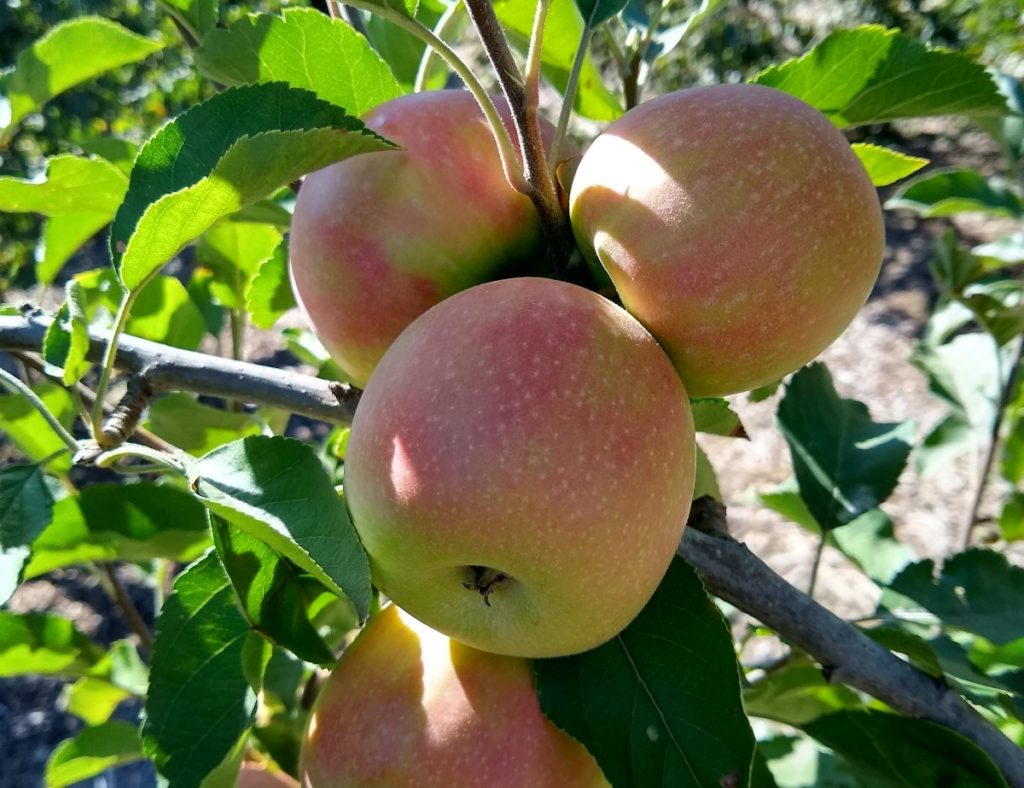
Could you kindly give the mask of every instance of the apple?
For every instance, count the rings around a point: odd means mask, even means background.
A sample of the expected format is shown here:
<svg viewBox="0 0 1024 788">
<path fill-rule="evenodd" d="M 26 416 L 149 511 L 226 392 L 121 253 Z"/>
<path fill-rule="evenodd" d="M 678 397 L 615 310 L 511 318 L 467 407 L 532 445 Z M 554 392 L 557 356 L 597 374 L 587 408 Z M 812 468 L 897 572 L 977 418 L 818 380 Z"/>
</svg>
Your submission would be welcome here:
<svg viewBox="0 0 1024 788">
<path fill-rule="evenodd" d="M 712 396 L 738 392 L 777 380 L 814 358 L 846 328 L 865 301 L 877 277 L 885 247 L 881 207 L 872 183 L 847 141 L 825 116 L 791 95 L 759 85 L 720 85 L 676 91 L 642 104 L 611 124 L 582 156 L 570 193 L 570 218 L 583 254 L 608 273 L 625 307 L 648 328 L 671 357 L 691 396 Z"/>
<path fill-rule="evenodd" d="M 579 788 L 608 785 L 596 763 L 583 746 L 555 726 L 542 714 L 536 697 L 531 665 L 527 660 L 482 652 L 447 638 L 419 623 L 392 604 L 375 615 L 343 655 L 322 689 L 313 710 L 304 743 L 301 768 L 304 788 L 329 788 L 382 786 L 418 788 L 486 785 L 491 788 Z"/>
<path fill-rule="evenodd" d="M 428 625 L 478 649 L 525 657 L 558 656 L 587 650 L 613 637 L 637 615 L 659 584 L 680 541 L 691 499 L 695 461 L 694 429 L 686 392 L 668 358 L 638 321 L 607 299 L 575 285 L 542 278 L 515 278 L 480 285 L 445 300 L 412 323 L 386 353 L 364 393 L 352 425 L 345 470 L 345 491 L 353 522 L 368 553 L 374 582 L 388 597 Z"/>
<path fill-rule="evenodd" d="M 290 238 L 291 275 L 297 299 L 322 343 L 355 385 L 364 387 L 385 350 L 409 323 L 433 305 L 456 292 L 514 271 L 521 260 L 543 260 L 541 225 L 531 201 L 507 184 L 489 125 L 471 94 L 463 90 L 440 90 L 400 97 L 378 106 L 364 117 L 367 126 L 403 148 L 354 156 L 307 176 L 295 204 Z M 512 122 L 506 103 L 496 102 L 508 129 Z M 553 137 L 554 127 L 544 120 L 541 127 L 549 143 Z"/>
</svg>

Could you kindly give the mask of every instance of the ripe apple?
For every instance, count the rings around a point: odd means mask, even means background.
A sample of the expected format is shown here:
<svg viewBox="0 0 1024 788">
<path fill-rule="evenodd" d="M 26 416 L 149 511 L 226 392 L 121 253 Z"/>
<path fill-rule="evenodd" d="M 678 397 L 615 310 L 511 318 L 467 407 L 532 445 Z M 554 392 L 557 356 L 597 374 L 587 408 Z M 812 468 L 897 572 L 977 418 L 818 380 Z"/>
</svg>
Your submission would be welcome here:
<svg viewBox="0 0 1024 788">
<path fill-rule="evenodd" d="M 880 204 L 870 179 L 842 134 L 819 112 L 794 97 L 771 88 L 754 85 L 719 85 L 678 91 L 656 98 L 626 113 L 593 142 L 576 171 L 570 197 L 571 222 L 584 255 L 607 271 L 626 308 L 652 332 L 673 360 L 691 396 L 724 395 L 775 381 L 812 359 L 846 328 L 866 299 L 877 276 L 884 250 L 884 231 Z"/>
<path fill-rule="evenodd" d="M 299 788 L 299 783 L 289 775 L 280 771 L 271 772 L 261 765 L 247 762 L 242 764 L 237 783 L 235 788 Z"/>
<path fill-rule="evenodd" d="M 376 615 L 348 648 L 324 686 L 313 710 L 303 748 L 301 771 L 304 788 L 341 788 L 345 786 L 404 788 L 487 786 L 491 788 L 579 788 L 607 785 L 598 766 L 583 746 L 552 724 L 540 711 L 534 688 L 532 668 L 527 660 L 482 652 L 446 638 L 391 605 Z"/>
<path fill-rule="evenodd" d="M 324 346 L 356 386 L 364 387 L 384 351 L 410 322 L 442 299 L 468 287 L 510 273 L 521 260 L 541 259 L 542 228 L 530 199 L 512 189 L 505 179 L 490 128 L 471 94 L 463 90 L 443 90 L 404 96 L 380 105 L 364 116 L 367 126 L 404 149 L 363 154 L 330 166 L 306 177 L 296 203 L 290 237 L 291 274 L 297 298 Z M 497 103 L 508 128 L 512 119 L 506 104 Z M 544 120 L 543 131 L 550 142 L 555 129 Z"/>
<path fill-rule="evenodd" d="M 479 649 L 518 656 L 556 656 L 587 650 L 613 637 L 635 617 L 656 589 L 682 536 L 694 482 L 695 447 L 693 425 L 685 391 L 668 358 L 644 328 L 617 305 L 581 287 L 548 279 L 518 278 L 483 284 L 447 299 L 414 321 L 385 354 L 362 398 L 352 426 L 345 471 L 346 496 L 356 528 L 369 555 L 374 582 L 388 597 L 431 627 Z"/>
</svg>

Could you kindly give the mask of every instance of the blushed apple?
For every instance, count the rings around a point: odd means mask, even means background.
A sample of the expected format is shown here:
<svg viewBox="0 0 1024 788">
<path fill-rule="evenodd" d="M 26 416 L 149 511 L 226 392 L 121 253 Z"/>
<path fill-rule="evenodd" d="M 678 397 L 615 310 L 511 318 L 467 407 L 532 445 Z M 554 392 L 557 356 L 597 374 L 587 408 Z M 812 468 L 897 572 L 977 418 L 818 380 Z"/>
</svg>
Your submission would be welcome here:
<svg viewBox="0 0 1024 788">
<path fill-rule="evenodd" d="M 356 386 L 363 387 L 386 349 L 409 323 L 448 295 L 514 271 L 518 262 L 543 258 L 541 226 L 531 201 L 507 184 L 490 128 L 471 94 L 463 90 L 440 90 L 404 96 L 379 105 L 364 117 L 367 126 L 403 148 L 354 156 L 306 177 L 296 203 L 290 237 L 290 266 L 296 297 L 322 343 Z M 512 120 L 505 103 L 498 101 L 499 111 L 509 128 Z M 543 120 L 543 133 L 550 142 L 554 128 Z"/>
<path fill-rule="evenodd" d="M 585 153 L 575 175 L 570 197 L 570 218 L 583 253 L 608 273 L 626 308 L 650 330 L 672 358 L 691 396 L 724 395 L 774 381 L 814 358 L 846 328 L 865 301 L 877 277 L 884 250 L 884 231 L 880 204 L 869 177 L 840 131 L 823 114 L 788 94 L 758 85 L 722 85 L 677 91 L 641 104 L 610 125 Z"/>
<path fill-rule="evenodd" d="M 695 447 L 693 425 L 686 393 L 668 358 L 647 331 L 621 308 L 584 288 L 548 279 L 518 278 L 483 284 L 447 299 L 416 320 L 387 351 L 363 395 L 352 426 L 345 471 L 346 496 L 356 528 L 369 555 L 374 582 L 390 598 L 431 627 L 479 649 L 520 656 L 557 656 L 587 650 L 613 637 L 631 621 L 650 598 L 667 569 L 684 529 L 694 482 Z"/>
<path fill-rule="evenodd" d="M 595 761 L 581 744 L 553 725 L 541 712 L 535 693 L 532 667 L 527 660 L 482 652 L 446 638 L 391 605 L 378 612 L 346 651 L 324 686 L 313 709 L 303 749 L 301 770 L 304 788 L 382 787 L 393 788 L 450 788 L 454 786 L 487 786 L 491 788 L 585 788 L 608 785 Z"/>
</svg>

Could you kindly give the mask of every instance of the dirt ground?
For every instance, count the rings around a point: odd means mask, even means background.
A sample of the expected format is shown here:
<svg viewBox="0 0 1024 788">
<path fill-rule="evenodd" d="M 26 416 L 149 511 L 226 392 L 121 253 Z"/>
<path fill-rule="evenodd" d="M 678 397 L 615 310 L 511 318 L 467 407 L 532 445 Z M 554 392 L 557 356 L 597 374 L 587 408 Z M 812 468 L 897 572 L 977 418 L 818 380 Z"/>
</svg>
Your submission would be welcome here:
<svg viewBox="0 0 1024 788">
<path fill-rule="evenodd" d="M 875 419 L 890 421 L 915 420 L 920 437 L 944 415 L 944 406 L 929 393 L 924 377 L 909 361 L 935 293 L 927 267 L 933 240 L 946 225 L 941 221 L 920 221 L 908 214 L 887 212 L 887 249 L 882 274 L 870 300 L 848 331 L 823 354 L 842 396 L 865 401 Z M 779 394 L 763 402 L 753 404 L 745 394 L 731 398 L 750 436 L 749 441 L 701 436 L 700 440 L 718 472 L 734 533 L 798 588 L 807 586 L 815 543 L 807 533 L 760 506 L 753 495 L 791 476 L 788 450 L 773 421 Z M 53 679 L 0 679 L 0 788 L 37 788 L 48 754 L 57 743 L 80 728 L 81 723 L 61 709 L 63 682 Z M 940 558 L 959 549 L 974 483 L 975 468 L 967 457 L 929 478 L 920 478 L 911 463 L 886 508 L 899 534 L 919 555 Z M 24 585 L 8 606 L 15 611 L 48 610 L 74 618 L 83 631 L 105 643 L 128 633 L 100 587 L 87 573 L 70 570 Z M 935 166 L 968 165 L 993 173 L 999 154 L 987 137 L 944 120 L 903 124 L 900 149 L 932 158 Z M 875 588 L 847 564 L 836 551 L 826 551 L 816 597 L 841 614 L 853 616 L 869 613 L 875 605 Z M 252 331 L 245 349 L 248 361 L 291 364 L 276 333 Z M 116 770 L 85 784 L 104 788 L 153 785 L 152 771 L 146 766 Z M 966 243 L 990 241 L 1005 227 L 966 220 L 957 224 Z M 152 616 L 150 591 L 132 580 L 129 568 L 124 576 L 145 615 Z M 995 489 L 982 514 L 995 515 L 999 489 Z M 135 719 L 139 707 L 129 705 L 118 711 L 122 719 Z M 308 424 L 299 433 L 308 435 Z"/>
</svg>

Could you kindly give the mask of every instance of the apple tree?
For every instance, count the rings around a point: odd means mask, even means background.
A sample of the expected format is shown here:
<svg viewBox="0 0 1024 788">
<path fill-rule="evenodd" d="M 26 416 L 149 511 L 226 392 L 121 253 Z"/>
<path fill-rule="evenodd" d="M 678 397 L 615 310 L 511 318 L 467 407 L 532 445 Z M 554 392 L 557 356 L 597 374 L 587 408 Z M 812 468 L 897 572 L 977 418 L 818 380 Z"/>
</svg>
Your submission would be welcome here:
<svg viewBox="0 0 1024 788">
<path fill-rule="evenodd" d="M 1024 334 L 1022 84 L 982 47 L 959 53 L 882 25 L 845 26 L 727 86 L 678 67 L 737 10 L 721 0 L 681 4 L 635 0 L 332 0 L 311 6 L 159 0 L 145 20 L 74 14 L 18 47 L 0 73 L 0 157 L 0 226 L 38 234 L 34 261 L 15 276 L 0 313 L 0 423 L 9 459 L 0 470 L 0 677 L 44 675 L 67 680 L 66 705 L 82 726 L 48 756 L 44 784 L 64 786 L 146 760 L 169 786 L 312 785 L 1024 786 L 1024 571 L 1009 559 L 1024 534 L 1024 401 L 1018 375 Z M 938 296 L 914 358 L 946 413 L 934 427 L 873 420 L 867 403 L 843 397 L 819 355 L 850 323 L 873 287 L 886 250 L 879 187 L 893 187 L 884 208 L 937 218 L 978 211 L 1009 223 L 1004 238 L 967 249 L 951 227 L 937 241 L 931 268 Z M 795 474 L 758 503 L 806 529 L 818 544 L 807 588 L 796 588 L 729 532 L 727 504 L 703 436 L 748 439 L 735 403 L 772 398 Z M 968 454 L 978 458 L 961 548 L 938 561 L 914 554 L 882 507 L 912 464 L 923 470 Z M 892 121 L 955 116 L 1001 145 L 1003 178 L 964 167 L 916 173 L 929 162 L 883 142 Z M 71 618 L 14 604 L 32 581 L 69 567 L 96 577 L 132 634 L 106 647 L 86 636 Z M 847 621 L 815 600 L 825 550 L 838 552 L 879 595 L 873 615 Z M 307 371 L 245 361 L 247 345 L 262 336 L 288 349 Z M 62 102 L 120 85 L 124 108 L 95 103 L 75 122 Z M 161 87 L 136 109 L 129 86 L 137 75 Z M 153 596 L 153 616 L 139 609 L 128 584 Z M 137 720 L 115 712 L 133 698 L 142 704 Z M 999 516 L 985 523 L 983 503 L 997 497 Z M 1007 31 L 989 20 L 990 42 L 1002 45 Z"/>
</svg>

